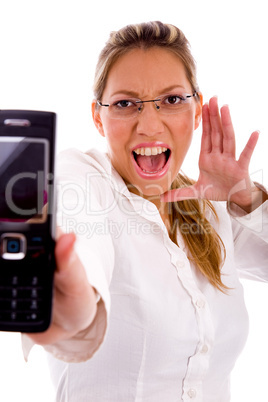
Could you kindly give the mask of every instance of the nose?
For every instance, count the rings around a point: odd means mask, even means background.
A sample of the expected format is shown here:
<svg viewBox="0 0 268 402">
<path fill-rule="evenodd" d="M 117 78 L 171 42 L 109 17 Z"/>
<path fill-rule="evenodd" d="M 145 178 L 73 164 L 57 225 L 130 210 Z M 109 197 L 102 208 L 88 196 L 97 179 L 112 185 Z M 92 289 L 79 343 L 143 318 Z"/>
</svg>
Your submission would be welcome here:
<svg viewBox="0 0 268 402">
<path fill-rule="evenodd" d="M 156 106 L 157 106 L 154 102 L 150 103 L 149 102 L 147 103 L 143 103 L 141 112 L 139 114 L 137 120 L 137 130 L 138 134 L 150 136 L 158 135 L 164 132 L 164 125 L 162 119 L 162 117 L 158 110 Z"/>
</svg>

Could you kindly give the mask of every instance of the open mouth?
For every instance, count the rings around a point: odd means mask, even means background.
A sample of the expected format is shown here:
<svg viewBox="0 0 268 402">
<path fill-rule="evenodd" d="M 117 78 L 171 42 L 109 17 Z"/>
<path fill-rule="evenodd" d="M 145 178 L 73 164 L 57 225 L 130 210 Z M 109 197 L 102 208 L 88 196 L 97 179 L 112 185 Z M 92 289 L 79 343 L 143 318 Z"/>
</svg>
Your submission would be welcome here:
<svg viewBox="0 0 268 402">
<path fill-rule="evenodd" d="M 165 174 L 168 168 L 171 153 L 170 149 L 165 147 L 159 146 L 153 147 L 142 147 L 134 149 L 132 153 L 135 164 L 136 169 L 141 176 L 144 176 L 154 178 L 157 176 Z"/>
</svg>

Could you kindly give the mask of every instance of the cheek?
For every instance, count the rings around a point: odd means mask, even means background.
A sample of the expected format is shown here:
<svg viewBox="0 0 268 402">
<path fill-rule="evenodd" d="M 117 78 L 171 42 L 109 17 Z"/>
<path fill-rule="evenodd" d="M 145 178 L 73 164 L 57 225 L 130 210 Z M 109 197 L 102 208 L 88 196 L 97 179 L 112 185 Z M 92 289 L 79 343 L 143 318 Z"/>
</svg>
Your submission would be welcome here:
<svg viewBox="0 0 268 402">
<path fill-rule="evenodd" d="M 103 124 L 103 133 L 106 140 L 108 152 L 110 156 L 123 147 L 123 144 L 122 131 L 119 124 L 113 123 L 111 124 Z"/>
<path fill-rule="evenodd" d="M 131 130 L 127 124 L 118 120 L 114 120 L 113 122 L 105 126 L 104 127 L 104 132 L 106 140 L 108 154 L 111 160 L 113 165 L 120 175 L 124 176 L 124 172 L 125 168 L 129 162 L 128 157 L 129 141 L 131 137 Z"/>
<path fill-rule="evenodd" d="M 106 139 L 109 145 L 113 146 L 115 144 L 122 144 L 122 146 L 129 136 L 129 125 L 119 120 L 114 119 L 113 121 L 108 120 L 103 122 L 103 128 L 104 136 Z"/>
<path fill-rule="evenodd" d="M 173 127 L 173 132 L 174 152 L 174 161 L 175 165 L 181 165 L 187 153 L 192 141 L 194 130 L 194 120 L 191 115 L 189 116 L 184 116 L 184 118 L 179 118 L 178 116 L 176 123 Z"/>
<path fill-rule="evenodd" d="M 172 129 L 173 134 L 175 143 L 183 145 L 185 142 L 185 145 L 191 143 L 195 127 L 195 123 L 192 114 L 189 114 L 189 116 L 185 115 L 183 117 L 179 115 L 174 122 Z"/>
</svg>

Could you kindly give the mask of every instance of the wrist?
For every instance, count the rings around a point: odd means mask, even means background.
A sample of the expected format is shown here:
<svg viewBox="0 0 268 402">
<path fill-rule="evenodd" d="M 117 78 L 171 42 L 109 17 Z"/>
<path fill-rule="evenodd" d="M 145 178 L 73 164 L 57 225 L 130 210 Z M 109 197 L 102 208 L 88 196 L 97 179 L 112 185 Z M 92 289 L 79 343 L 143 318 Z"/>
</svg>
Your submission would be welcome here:
<svg viewBox="0 0 268 402">
<path fill-rule="evenodd" d="M 256 209 L 261 205 L 267 200 L 268 200 L 268 195 L 265 189 L 260 185 L 259 184 L 254 182 L 252 185 L 251 190 L 251 194 L 249 200 L 244 200 L 242 199 L 237 202 L 237 201 L 234 202 L 237 206 L 244 210 L 246 213 L 250 213 Z"/>
</svg>

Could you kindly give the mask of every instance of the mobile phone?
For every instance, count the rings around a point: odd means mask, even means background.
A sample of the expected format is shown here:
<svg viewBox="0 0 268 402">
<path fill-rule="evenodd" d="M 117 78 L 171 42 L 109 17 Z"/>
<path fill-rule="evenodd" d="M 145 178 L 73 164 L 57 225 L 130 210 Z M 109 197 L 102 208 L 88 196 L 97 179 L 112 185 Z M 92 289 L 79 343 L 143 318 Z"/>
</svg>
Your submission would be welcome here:
<svg viewBox="0 0 268 402">
<path fill-rule="evenodd" d="M 55 265 L 54 255 L 55 235 L 55 226 L 54 222 L 55 208 L 54 175 L 56 114 L 51 112 L 18 110 L 0 110 L 0 330 L 5 331 L 34 332 L 43 332 L 49 327 L 52 313 L 53 280 Z"/>
</svg>

